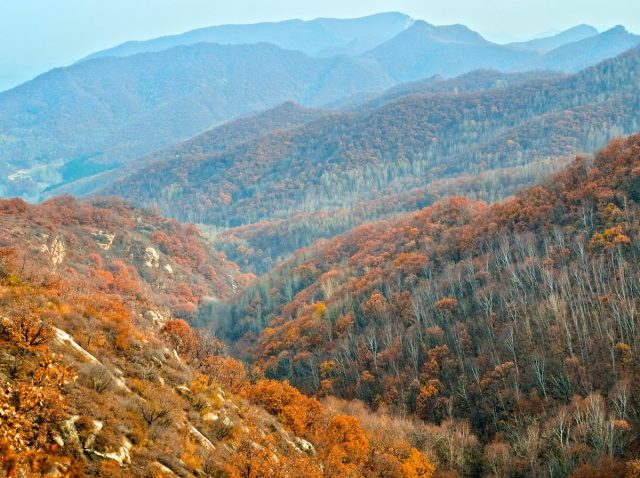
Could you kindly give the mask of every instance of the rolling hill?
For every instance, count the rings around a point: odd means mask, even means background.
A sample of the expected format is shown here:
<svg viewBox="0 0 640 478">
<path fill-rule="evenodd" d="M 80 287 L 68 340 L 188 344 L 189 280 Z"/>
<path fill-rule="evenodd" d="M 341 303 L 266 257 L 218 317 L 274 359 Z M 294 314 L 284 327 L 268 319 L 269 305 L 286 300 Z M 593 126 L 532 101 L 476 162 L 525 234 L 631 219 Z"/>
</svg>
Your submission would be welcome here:
<svg viewBox="0 0 640 478">
<path fill-rule="evenodd" d="M 0 95 L 0 162 L 3 172 L 0 182 L 0 196 L 18 195 L 37 200 L 47 187 L 76 180 L 118 166 L 152 151 L 188 138 L 228 119 L 267 109 L 287 101 L 308 105 L 318 105 L 363 91 L 380 90 L 391 85 L 390 80 L 372 64 L 345 58 L 313 59 L 300 53 L 280 49 L 272 45 L 223 46 L 212 44 L 199 44 L 123 58 L 104 58 L 54 70 Z"/>
<path fill-rule="evenodd" d="M 292 102 L 287 102 L 255 115 L 246 116 L 220 124 L 188 140 L 154 152 L 130 162 L 118 168 L 60 185 L 50 187 L 47 191 L 47 195 L 67 194 L 80 195 L 85 195 L 104 188 L 108 184 L 124 179 L 146 166 L 155 162 L 170 159 L 179 159 L 184 157 L 205 159 L 215 154 L 248 141 L 254 140 L 271 133 L 292 128 L 303 125 L 331 113 L 325 110 L 306 108 Z"/>
<path fill-rule="evenodd" d="M 490 69 L 478 69 L 453 78 L 446 78 L 440 75 L 436 75 L 425 80 L 403 83 L 393 87 L 369 100 L 351 105 L 351 109 L 359 110 L 367 108 L 374 108 L 401 98 L 413 95 L 458 94 L 486 91 L 495 88 L 502 88 L 536 80 L 550 80 L 560 77 L 564 74 L 551 71 L 533 71 L 517 73 L 506 73 Z"/>
</svg>

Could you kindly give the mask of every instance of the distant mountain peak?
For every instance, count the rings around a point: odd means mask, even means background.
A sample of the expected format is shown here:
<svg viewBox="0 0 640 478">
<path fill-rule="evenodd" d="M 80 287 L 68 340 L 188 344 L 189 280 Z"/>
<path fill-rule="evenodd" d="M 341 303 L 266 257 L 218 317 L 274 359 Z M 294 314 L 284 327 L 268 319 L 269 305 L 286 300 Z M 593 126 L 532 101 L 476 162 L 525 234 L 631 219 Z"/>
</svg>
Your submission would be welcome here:
<svg viewBox="0 0 640 478">
<path fill-rule="evenodd" d="M 412 41 L 419 41 L 422 37 L 434 41 L 449 43 L 486 43 L 487 41 L 480 34 L 461 24 L 457 24 L 437 26 L 429 23 L 423 20 L 415 20 L 411 26 L 386 43 Z"/>
<path fill-rule="evenodd" d="M 613 33 L 622 34 L 626 34 L 630 32 L 627 29 L 624 25 L 616 25 L 610 29 L 603 32 L 604 34 Z"/>
<path fill-rule="evenodd" d="M 554 34 L 536 38 L 528 41 L 511 43 L 506 46 L 518 49 L 533 51 L 541 53 L 545 53 L 568 44 L 578 41 L 597 36 L 599 32 L 592 26 L 585 24 L 581 24 L 576 26 Z"/>
<path fill-rule="evenodd" d="M 551 69 L 559 71 L 578 71 L 615 56 L 635 47 L 640 44 L 640 37 L 631 33 L 621 24 L 601 33 L 573 42 L 565 44 L 548 52 L 532 65 L 544 69 Z"/>
<path fill-rule="evenodd" d="M 597 33 L 598 33 L 598 29 L 593 26 L 588 24 L 580 24 L 566 31 L 569 31 L 581 29 L 588 29 Z"/>
</svg>

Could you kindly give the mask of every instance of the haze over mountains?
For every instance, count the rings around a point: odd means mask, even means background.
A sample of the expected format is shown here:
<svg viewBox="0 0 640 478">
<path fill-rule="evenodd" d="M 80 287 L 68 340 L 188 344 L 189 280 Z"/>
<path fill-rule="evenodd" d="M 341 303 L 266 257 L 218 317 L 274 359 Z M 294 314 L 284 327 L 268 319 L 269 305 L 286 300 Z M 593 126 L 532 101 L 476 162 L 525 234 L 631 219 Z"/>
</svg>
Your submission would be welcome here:
<svg viewBox="0 0 640 478">
<path fill-rule="evenodd" d="M 597 29 L 589 25 L 579 25 L 554 35 L 521 42 L 514 42 L 507 45 L 511 47 L 531 51 L 536 51 L 541 53 L 545 53 L 559 47 L 595 36 L 599 33 Z"/>
<path fill-rule="evenodd" d="M 195 30 L 179 35 L 163 37 L 146 41 L 130 42 L 89 55 L 85 60 L 110 56 L 128 56 L 138 53 L 164 50 L 175 46 L 206 42 L 225 44 L 249 44 L 267 42 L 285 49 L 300 51 L 311 56 L 329 57 L 343 54 L 356 55 L 369 50 L 398 34 L 413 24 L 414 20 L 405 14 L 397 13 L 383 13 L 362 18 L 352 19 L 336 19 L 320 18 L 312 21 L 292 20 L 280 22 L 245 25 L 229 25 L 217 26 Z"/>
<path fill-rule="evenodd" d="M 54 70 L 0 95 L 0 162 L 6 171 L 0 179 L 0 193 L 36 200 L 52 193 L 67 189 L 85 191 L 86 178 L 118 167 L 154 151 L 188 138 L 222 122 L 291 101 L 310 107 L 332 106 L 338 107 L 367 99 L 398 83 L 423 79 L 436 75 L 450 77 L 482 67 L 512 72 L 542 69 L 574 72 L 640 43 L 640 38 L 619 28 L 599 34 L 585 25 L 547 39 L 515 45 L 496 45 L 462 25 L 436 26 L 398 14 L 383 14 L 352 20 L 321 19 L 309 22 L 296 21 L 267 24 L 215 27 L 181 35 L 125 45 L 99 53 L 70 67 Z"/>
<path fill-rule="evenodd" d="M 229 46 L 202 43 L 196 45 L 124 58 L 108 58 L 85 62 L 66 68 L 56 69 L 0 96 L 0 128 L 2 132 L 0 162 L 9 165 L 0 185 L 2 195 L 21 195 L 36 200 L 46 187 L 112 168 L 156 149 L 189 137 L 227 119 L 272 107 L 289 100 L 315 106 L 364 91 L 381 89 L 393 83 L 381 72 L 367 63 L 346 58 L 316 59 L 268 44 Z"/>
</svg>

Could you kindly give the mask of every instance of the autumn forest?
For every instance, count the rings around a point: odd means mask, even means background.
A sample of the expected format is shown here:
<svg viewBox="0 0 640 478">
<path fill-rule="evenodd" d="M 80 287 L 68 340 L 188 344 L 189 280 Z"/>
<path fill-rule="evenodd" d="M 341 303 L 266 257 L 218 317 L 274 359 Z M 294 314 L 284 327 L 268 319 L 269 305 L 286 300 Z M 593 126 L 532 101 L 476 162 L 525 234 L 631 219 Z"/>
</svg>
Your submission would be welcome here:
<svg viewBox="0 0 640 478">
<path fill-rule="evenodd" d="M 361 478 L 640 478 L 640 37 L 619 26 L 601 31 L 588 25 L 518 42 L 494 42 L 463 25 L 434 25 L 397 12 L 352 19 L 329 18 L 208 27 L 176 35 L 119 44 L 0 92 L 0 477 Z"/>
</svg>

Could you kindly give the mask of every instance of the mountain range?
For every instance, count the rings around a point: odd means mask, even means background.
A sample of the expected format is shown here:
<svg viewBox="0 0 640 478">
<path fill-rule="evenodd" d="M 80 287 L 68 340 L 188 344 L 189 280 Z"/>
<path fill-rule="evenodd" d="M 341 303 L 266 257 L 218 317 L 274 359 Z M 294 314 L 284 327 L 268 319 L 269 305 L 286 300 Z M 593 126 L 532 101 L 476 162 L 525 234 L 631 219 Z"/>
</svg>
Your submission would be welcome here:
<svg viewBox="0 0 640 478">
<path fill-rule="evenodd" d="M 436 27 L 423 21 L 416 21 L 411 27 L 362 56 L 374 60 L 390 76 L 400 82 L 412 81 L 438 74 L 450 77 L 459 75 L 475 69 L 490 68 L 506 71 L 549 70 L 568 72 L 576 72 L 640 44 L 640 37 L 630 33 L 620 26 L 596 35 L 584 35 L 569 31 L 547 39 L 549 44 L 556 47 L 548 51 L 540 48 L 539 43 L 514 45 L 499 45 L 485 40 L 482 36 L 462 25 Z"/>
<path fill-rule="evenodd" d="M 352 20 L 322 19 L 310 22 L 297 21 L 269 24 L 217 27 L 147 42 L 123 45 L 112 52 L 101 52 L 70 67 L 55 69 L 0 95 L 0 162 L 3 166 L 0 194 L 38 200 L 81 180 L 80 191 L 87 177 L 112 170 L 162 148 L 184 140 L 225 121 L 271 108 L 285 101 L 294 101 L 304 106 L 344 108 L 372 98 L 398 83 L 425 79 L 436 75 L 450 77 L 480 68 L 510 72 L 543 69 L 574 72 L 640 43 L 639 38 L 620 27 L 597 35 L 590 27 L 579 27 L 537 43 L 499 46 L 462 25 L 436 26 L 398 14 L 384 14 Z"/>
<path fill-rule="evenodd" d="M 106 50 L 100 51 L 88 56 L 84 60 L 106 57 L 115 57 L 128 56 L 140 53 L 165 50 L 176 46 L 187 45 L 204 42 L 232 45 L 243 44 L 270 43 L 285 49 L 300 51 L 311 56 L 326 57 L 342 55 L 356 55 L 369 50 L 400 33 L 415 22 L 407 15 L 399 13 L 382 13 L 355 19 L 343 19 L 321 18 L 309 21 L 294 20 L 246 25 L 227 25 L 204 28 L 177 35 L 136 42 L 128 42 Z"/>
<path fill-rule="evenodd" d="M 307 105 L 318 105 L 363 91 L 378 90 L 392 84 L 385 74 L 365 62 L 346 58 L 314 59 L 297 52 L 283 50 L 270 44 L 227 46 L 201 43 L 196 45 L 123 58 L 104 58 L 54 70 L 0 95 L 0 163 L 6 165 L 0 186 L 3 196 L 20 195 L 36 200 L 47 187 L 116 167 L 156 149 L 185 139 L 229 118 L 269 108 L 286 101 L 294 101 Z"/>
<path fill-rule="evenodd" d="M 534 51 L 545 53 L 562 46 L 595 36 L 600 32 L 592 26 L 583 24 L 553 35 L 522 42 L 509 43 L 508 46 L 525 50 Z"/>
</svg>

